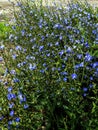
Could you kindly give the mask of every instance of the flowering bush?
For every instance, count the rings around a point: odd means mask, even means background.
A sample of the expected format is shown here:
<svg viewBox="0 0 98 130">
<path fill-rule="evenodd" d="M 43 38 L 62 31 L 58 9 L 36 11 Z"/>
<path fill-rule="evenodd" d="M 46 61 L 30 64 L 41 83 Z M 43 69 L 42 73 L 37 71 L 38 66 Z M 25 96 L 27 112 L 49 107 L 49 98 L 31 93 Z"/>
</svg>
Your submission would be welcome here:
<svg viewBox="0 0 98 130">
<path fill-rule="evenodd" d="M 13 25 L 11 25 L 12 29 L 8 35 L 5 42 L 4 47 L 0 49 L 3 53 L 2 54 L 6 65 L 5 76 L 8 82 L 1 83 L 1 90 L 5 92 L 0 96 L 0 114 L 1 126 L 11 130 L 17 129 L 22 130 L 20 129 L 40 130 L 44 129 L 49 130 L 75 130 L 79 129 L 83 130 L 98 129 L 98 125 L 97 121 L 98 117 L 98 87 L 98 52 L 96 48 L 98 48 L 98 8 L 95 9 L 87 3 L 84 4 L 79 2 L 70 3 L 67 5 L 55 6 L 51 7 L 49 6 L 43 7 L 41 1 L 39 5 L 39 3 L 28 1 L 20 1 L 17 3 L 19 10 L 14 11 L 14 17 L 15 17 Z"/>
</svg>

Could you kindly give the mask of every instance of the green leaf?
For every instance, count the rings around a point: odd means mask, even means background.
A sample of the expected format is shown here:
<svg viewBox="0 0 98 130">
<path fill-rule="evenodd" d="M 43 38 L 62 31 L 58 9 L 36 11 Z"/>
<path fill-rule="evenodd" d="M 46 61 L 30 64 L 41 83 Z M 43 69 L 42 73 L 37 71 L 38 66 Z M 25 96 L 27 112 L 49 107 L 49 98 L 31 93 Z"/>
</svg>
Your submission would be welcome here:
<svg viewBox="0 0 98 130">
<path fill-rule="evenodd" d="M 93 106 L 91 114 L 92 113 L 96 112 L 95 111 L 96 105 L 93 101 Z"/>
</svg>

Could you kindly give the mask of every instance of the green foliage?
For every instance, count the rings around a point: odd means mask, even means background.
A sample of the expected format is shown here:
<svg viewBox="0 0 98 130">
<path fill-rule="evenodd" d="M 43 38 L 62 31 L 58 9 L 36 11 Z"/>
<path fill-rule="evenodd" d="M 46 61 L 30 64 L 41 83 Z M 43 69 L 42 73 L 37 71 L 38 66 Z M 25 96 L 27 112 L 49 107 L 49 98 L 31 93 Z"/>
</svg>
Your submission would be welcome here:
<svg viewBox="0 0 98 130">
<path fill-rule="evenodd" d="M 8 82 L 1 83 L 1 89 L 6 91 L 2 94 L 0 98 L 2 105 L 2 111 L 0 111 L 1 117 L 4 116 L 1 120 L 1 126 L 13 130 L 17 129 L 22 130 L 20 129 L 28 130 L 26 129 L 35 130 L 79 130 L 98 130 L 98 89 L 98 62 L 97 45 L 98 39 L 97 35 L 98 29 L 98 16 L 97 18 L 98 11 L 93 9 L 94 8 L 87 3 L 84 4 L 79 2 L 75 3 L 69 3 L 66 9 L 65 5 L 59 6 L 55 5 L 52 7 L 49 6 L 45 7 L 42 6 L 42 0 L 38 3 L 27 0 L 28 1 L 18 1 L 19 10 L 14 10 L 15 22 L 8 27 L 13 29 L 9 31 L 4 44 L 4 48 L 1 47 L 2 55 L 4 59 L 6 67 L 5 76 Z"/>
<path fill-rule="evenodd" d="M 7 32 L 11 31 L 10 30 L 10 28 L 6 26 L 6 22 L 0 22 L 0 42 L 1 40 L 6 38 Z"/>
</svg>

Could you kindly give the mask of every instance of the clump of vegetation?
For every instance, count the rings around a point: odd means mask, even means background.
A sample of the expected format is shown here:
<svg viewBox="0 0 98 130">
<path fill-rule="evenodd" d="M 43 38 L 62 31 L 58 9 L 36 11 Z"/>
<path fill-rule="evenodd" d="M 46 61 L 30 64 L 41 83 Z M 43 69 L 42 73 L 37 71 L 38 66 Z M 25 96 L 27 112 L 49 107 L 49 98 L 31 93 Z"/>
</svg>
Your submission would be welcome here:
<svg viewBox="0 0 98 130">
<path fill-rule="evenodd" d="M 5 42 L 2 52 L 6 67 L 5 75 L 8 81 L 0 84 L 5 90 L 4 96 L 0 96 L 1 104 L 1 109 L 0 114 L 1 126 L 7 128 L 11 130 L 17 129 L 21 130 L 22 129 L 39 130 L 43 129 L 50 130 L 87 130 L 98 129 L 98 87 L 98 52 L 96 48 L 98 48 L 98 8 L 95 9 L 87 3 L 84 4 L 79 2 L 70 2 L 67 6 L 63 5 L 57 6 L 55 3 L 53 7 L 48 6 L 44 7 L 42 5 L 42 1 L 35 3 L 37 2 L 26 0 L 28 1 L 19 1 L 17 4 L 19 8 L 16 14 L 15 10 L 14 13 L 15 20 L 12 26 L 9 26 L 13 29 L 8 34 L 6 39 L 7 43 Z"/>
<path fill-rule="evenodd" d="M 11 31 L 10 30 L 10 29 L 6 24 L 6 22 L 0 22 L 0 41 L 6 38 L 7 32 Z"/>
</svg>

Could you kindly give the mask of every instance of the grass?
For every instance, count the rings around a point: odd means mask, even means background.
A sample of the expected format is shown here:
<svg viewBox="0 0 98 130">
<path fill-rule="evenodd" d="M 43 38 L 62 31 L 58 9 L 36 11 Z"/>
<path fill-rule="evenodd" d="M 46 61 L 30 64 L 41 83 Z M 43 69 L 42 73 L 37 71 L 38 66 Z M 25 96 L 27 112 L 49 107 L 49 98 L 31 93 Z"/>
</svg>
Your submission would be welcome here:
<svg viewBox="0 0 98 130">
<path fill-rule="evenodd" d="M 0 37 L 1 39 L 6 36 L 5 35 L 5 34 L 8 29 L 5 25 L 5 23 L 4 22 L 0 22 Z"/>
<path fill-rule="evenodd" d="M 2 45 L 2 42 L 5 38 L 6 40 L 6 33 L 11 30 L 9 29 L 10 28 L 4 25 L 7 23 L 4 22 L 0 22 L 0 45 Z M 4 74 L 5 69 L 4 66 L 4 62 L 2 60 L 0 63 L 0 79 L 2 79 L 2 77 Z M 0 57 L 2 55 L 0 52 Z"/>
<path fill-rule="evenodd" d="M 1 40 L 5 39 L 6 35 L 6 32 L 10 31 L 10 28 L 4 25 L 6 25 L 6 22 L 0 22 L 0 40 Z"/>
</svg>

